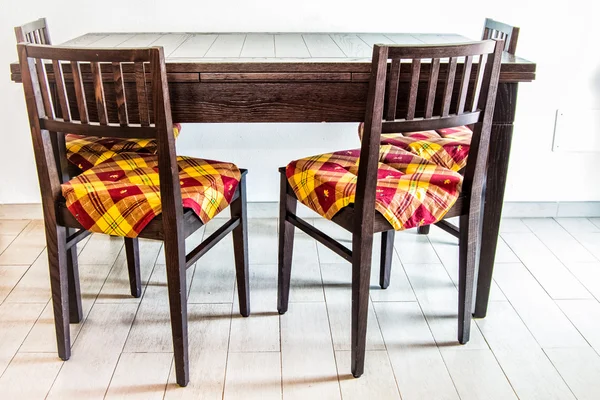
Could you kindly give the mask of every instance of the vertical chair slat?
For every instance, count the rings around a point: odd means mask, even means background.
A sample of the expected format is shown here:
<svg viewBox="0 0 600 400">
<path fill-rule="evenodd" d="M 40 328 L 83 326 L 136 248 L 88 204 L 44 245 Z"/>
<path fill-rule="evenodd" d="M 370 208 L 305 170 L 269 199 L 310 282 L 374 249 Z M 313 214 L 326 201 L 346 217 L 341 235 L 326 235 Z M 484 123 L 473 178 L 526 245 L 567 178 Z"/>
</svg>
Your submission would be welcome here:
<svg viewBox="0 0 600 400">
<path fill-rule="evenodd" d="M 463 66 L 463 73 L 460 87 L 458 107 L 457 110 L 457 114 L 460 114 L 464 112 L 467 94 L 470 81 L 471 72 L 473 60 L 474 56 L 467 56 L 465 62 Z"/>
<path fill-rule="evenodd" d="M 484 31 L 482 37 L 483 40 L 490 39 L 491 33 L 491 29 L 487 27 L 484 27 Z"/>
<path fill-rule="evenodd" d="M 36 59 L 36 69 L 41 92 L 45 111 L 46 117 L 50 119 L 54 119 L 54 114 L 52 104 L 52 100 L 50 96 L 50 89 L 48 84 L 47 73 L 44 63 L 42 59 Z"/>
<path fill-rule="evenodd" d="M 478 105 L 478 100 L 480 95 L 482 82 L 485 69 L 485 65 L 487 61 L 487 55 L 480 55 L 479 58 L 478 68 L 477 73 L 474 90 L 473 101 L 471 110 L 476 112 Z"/>
<path fill-rule="evenodd" d="M 135 62 L 135 69 L 136 89 L 138 101 L 140 124 L 143 126 L 149 126 L 149 112 L 147 94 L 145 71 L 144 63 L 140 62 Z"/>
<path fill-rule="evenodd" d="M 418 89 L 421 65 L 421 60 L 419 59 L 412 60 L 411 77 L 410 85 L 408 106 L 406 119 L 410 120 L 414 119 L 415 114 Z"/>
<path fill-rule="evenodd" d="M 41 33 L 43 38 L 44 44 L 49 45 L 51 45 L 52 44 L 50 35 L 48 25 L 46 18 L 43 18 L 43 26 L 40 30 Z"/>
<path fill-rule="evenodd" d="M 82 124 L 87 124 L 89 120 L 84 88 L 79 65 L 77 61 L 71 61 L 71 68 L 72 72 L 77 103 L 77 107 L 79 115 L 79 119 Z"/>
<path fill-rule="evenodd" d="M 388 121 L 392 121 L 396 119 L 396 114 L 398 94 L 398 90 L 400 74 L 401 66 L 401 59 L 393 59 L 391 64 L 390 77 L 388 81 L 388 86 L 387 90 L 388 94 L 388 98 L 387 113 L 386 118 Z"/>
<path fill-rule="evenodd" d="M 426 101 L 425 114 L 425 118 L 431 118 L 433 114 L 433 109 L 434 107 L 436 90 L 438 81 L 440 64 L 440 58 L 433 58 L 431 65 L 431 71 L 427 89 Z"/>
<path fill-rule="evenodd" d="M 123 80 L 122 69 L 121 63 L 117 62 L 113 62 L 112 64 L 114 85 L 116 97 L 117 106 L 119 121 L 120 124 L 124 126 L 128 124 L 128 117 L 126 103 L 125 92 Z"/>
<path fill-rule="evenodd" d="M 505 33 L 501 36 L 501 40 L 503 40 L 505 41 L 504 45 L 503 50 L 508 52 L 511 53 L 511 49 L 510 48 L 511 44 L 511 40 L 509 40 L 509 35 Z M 514 54 L 513 52 L 512 54 Z M 516 47 L 516 44 L 515 45 Z"/>
<path fill-rule="evenodd" d="M 101 71 L 101 65 L 97 62 L 91 62 L 90 65 L 93 78 L 94 90 L 94 94 L 97 108 L 98 118 L 101 125 L 108 125 L 107 112 L 104 91 L 102 80 Z"/>
<path fill-rule="evenodd" d="M 55 79 L 56 86 L 56 90 L 58 97 L 62 117 L 64 121 L 71 121 L 70 110 L 69 108 L 62 67 L 61 63 L 57 60 L 53 60 L 52 62 Z"/>
<path fill-rule="evenodd" d="M 452 95 L 455 78 L 457 66 L 457 58 L 452 56 L 448 65 L 448 69 L 447 76 L 444 89 L 443 101 L 442 112 L 442 117 L 447 117 L 449 114 L 452 97 Z"/>
</svg>

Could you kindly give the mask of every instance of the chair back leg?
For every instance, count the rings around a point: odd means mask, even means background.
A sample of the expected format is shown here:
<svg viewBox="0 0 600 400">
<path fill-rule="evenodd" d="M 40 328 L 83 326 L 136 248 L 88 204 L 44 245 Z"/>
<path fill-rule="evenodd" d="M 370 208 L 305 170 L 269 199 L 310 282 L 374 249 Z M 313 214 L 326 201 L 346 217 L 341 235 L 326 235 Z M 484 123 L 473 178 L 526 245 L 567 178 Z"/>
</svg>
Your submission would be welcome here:
<svg viewBox="0 0 600 400">
<path fill-rule="evenodd" d="M 83 318 L 79 276 L 78 261 L 77 247 L 74 245 L 67 250 L 66 260 L 67 260 L 68 285 L 69 291 L 69 315 L 70 323 L 79 323 Z M 76 229 L 67 229 L 67 237 L 76 232 Z"/>
<path fill-rule="evenodd" d="M 130 284 L 131 295 L 136 298 L 140 298 L 142 289 L 141 286 L 140 263 L 139 252 L 139 238 L 124 238 L 128 271 Z"/>
<path fill-rule="evenodd" d="M 238 217 L 240 221 L 239 225 L 232 231 L 238 293 L 238 297 L 240 312 L 243 317 L 248 317 L 250 313 L 250 298 L 248 260 L 248 237 L 247 214 L 246 183 L 246 177 L 244 173 L 238 185 L 239 196 L 235 201 L 230 203 L 232 218 Z"/>
<path fill-rule="evenodd" d="M 390 283 L 391 271 L 393 257 L 395 230 L 391 230 L 389 231 L 385 231 L 381 233 L 381 244 L 380 267 L 380 279 L 379 284 L 382 289 L 387 289 Z"/>
<path fill-rule="evenodd" d="M 426 225 L 422 226 L 419 226 L 417 229 L 418 234 L 426 235 L 429 234 L 430 230 L 430 225 Z"/>
<path fill-rule="evenodd" d="M 288 187 L 288 183 L 285 171 L 281 171 L 280 176 L 280 192 L 279 215 L 279 233 L 278 256 L 278 301 L 277 305 L 279 314 L 284 314 L 288 309 L 293 251 L 294 236 L 295 230 L 294 226 L 285 219 L 287 215 L 295 215 L 297 206 L 297 200 L 287 194 Z"/>
</svg>

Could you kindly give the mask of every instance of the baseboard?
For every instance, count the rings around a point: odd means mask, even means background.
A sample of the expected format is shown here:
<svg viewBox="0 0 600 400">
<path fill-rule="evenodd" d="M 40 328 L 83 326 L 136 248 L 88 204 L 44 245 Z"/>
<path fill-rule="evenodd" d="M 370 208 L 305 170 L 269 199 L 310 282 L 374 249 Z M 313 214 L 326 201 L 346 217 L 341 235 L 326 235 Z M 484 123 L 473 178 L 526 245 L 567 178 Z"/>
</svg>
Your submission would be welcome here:
<svg viewBox="0 0 600 400">
<path fill-rule="evenodd" d="M 40 203 L 36 203 L 32 204 L 0 204 L 0 219 L 43 219 L 42 207 Z"/>
<path fill-rule="evenodd" d="M 591 201 L 589 202 L 508 202 L 504 203 L 502 216 L 505 218 L 532 218 L 549 217 L 566 218 L 581 217 L 585 218 L 592 217 L 600 217 L 600 201 Z"/>
<path fill-rule="evenodd" d="M 565 218 L 574 217 L 600 217 L 600 201 L 596 202 L 508 202 L 504 203 L 503 212 L 502 216 L 505 218 L 530 218 L 561 217 Z M 42 213 L 41 204 L 0 204 L 0 219 L 42 219 Z M 278 214 L 278 203 L 274 202 L 248 202 L 248 214 L 249 218 L 277 218 Z M 319 217 L 316 213 L 303 205 L 299 204 L 297 212 L 300 217 L 307 218 Z M 217 216 L 217 218 L 229 218 L 229 208 Z"/>
</svg>

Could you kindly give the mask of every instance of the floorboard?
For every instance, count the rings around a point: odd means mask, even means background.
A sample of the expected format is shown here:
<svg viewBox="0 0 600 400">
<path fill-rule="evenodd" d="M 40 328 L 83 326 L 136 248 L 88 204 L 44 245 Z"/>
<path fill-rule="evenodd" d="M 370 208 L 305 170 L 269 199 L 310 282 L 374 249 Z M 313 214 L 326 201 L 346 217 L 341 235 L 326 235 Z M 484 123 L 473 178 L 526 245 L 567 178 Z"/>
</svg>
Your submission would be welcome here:
<svg viewBox="0 0 600 400">
<path fill-rule="evenodd" d="M 0 217 L 0 398 L 47 399 L 268 399 L 443 399 L 462 400 L 599 399 L 600 391 L 600 220 L 583 218 L 534 219 L 503 219 L 488 316 L 473 323 L 470 343 L 460 346 L 456 339 L 458 251 L 457 240 L 434 226 L 426 237 L 413 230 L 396 234 L 390 287 L 384 290 L 379 287 L 380 234 L 374 240 L 365 373 L 359 380 L 350 375 L 351 264 L 296 229 L 289 310 L 281 317 L 277 312 L 277 219 L 250 219 L 249 230 L 251 317 L 243 318 L 239 314 L 231 236 L 221 242 L 187 271 L 190 365 L 190 385 L 182 389 L 175 382 L 164 251 L 161 242 L 139 241 L 143 295 L 138 299 L 131 297 L 122 238 L 93 235 L 78 245 L 84 320 L 71 326 L 73 356 L 64 363 L 57 356 L 43 223 L 35 219 L 17 219 L 3 207 Z M 366 34 L 350 38 L 338 35 L 323 43 L 297 35 L 268 35 L 217 37 L 202 41 L 180 34 L 162 38 L 181 56 L 197 47 L 209 53 L 256 55 L 269 53 L 272 38 L 277 52 L 284 51 L 299 57 L 333 44 L 342 52 L 355 52 L 379 38 Z M 160 36 L 125 34 L 107 41 L 101 36 L 88 36 L 84 42 L 116 46 L 160 40 Z M 321 218 L 306 220 L 349 247 L 352 239 L 348 232 Z M 188 251 L 213 232 L 223 220 L 218 218 L 185 240 Z"/>
</svg>

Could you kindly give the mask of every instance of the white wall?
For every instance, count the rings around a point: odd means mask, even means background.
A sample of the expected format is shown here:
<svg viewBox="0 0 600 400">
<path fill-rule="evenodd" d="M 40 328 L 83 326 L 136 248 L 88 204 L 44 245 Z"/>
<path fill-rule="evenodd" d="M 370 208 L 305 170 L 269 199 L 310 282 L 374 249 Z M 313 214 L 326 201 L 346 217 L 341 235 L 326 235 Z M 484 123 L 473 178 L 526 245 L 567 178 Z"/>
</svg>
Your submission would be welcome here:
<svg viewBox="0 0 600 400">
<path fill-rule="evenodd" d="M 444 32 L 455 32 L 474 38 L 480 37 L 484 17 L 492 17 L 521 27 L 518 54 L 538 63 L 537 81 L 521 85 L 506 201 L 579 201 L 600 200 L 598 173 L 600 169 L 600 153 L 552 153 L 552 141 L 555 113 L 558 108 L 586 107 L 600 109 L 600 29 L 595 27 L 600 11 L 598 2 L 578 0 L 556 2 L 537 0 L 504 0 L 500 2 L 469 0 L 436 0 L 422 1 L 372 0 L 367 2 L 347 0 L 305 0 L 301 1 L 269 0 L 250 1 L 238 0 L 203 1 L 193 0 L 105 0 L 101 1 L 73 0 L 31 0 L 27 2 L 0 0 L 0 190 L 0 203 L 30 203 L 39 201 L 38 187 L 21 85 L 9 81 L 9 63 L 16 60 L 13 26 L 44 16 L 48 18 L 53 40 L 56 44 L 90 31 L 214 31 L 235 31 Z M 252 201 L 277 201 L 277 168 L 294 158 L 330 150 L 358 147 L 355 124 L 229 124 L 225 125 L 186 125 L 178 142 L 178 153 L 233 161 L 250 170 L 248 198 Z"/>
</svg>

